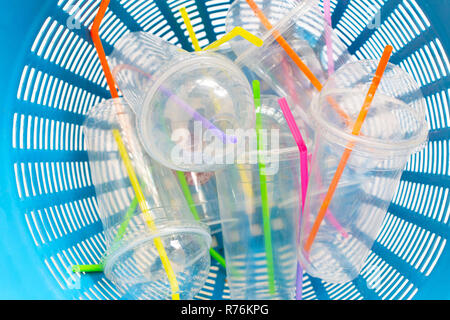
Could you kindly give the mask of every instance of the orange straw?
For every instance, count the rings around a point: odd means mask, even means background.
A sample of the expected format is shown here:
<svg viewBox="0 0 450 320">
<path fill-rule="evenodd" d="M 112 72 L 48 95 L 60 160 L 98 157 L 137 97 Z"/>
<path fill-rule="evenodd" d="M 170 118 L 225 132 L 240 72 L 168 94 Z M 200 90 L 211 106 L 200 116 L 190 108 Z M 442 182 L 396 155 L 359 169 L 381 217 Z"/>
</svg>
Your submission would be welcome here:
<svg viewBox="0 0 450 320">
<path fill-rule="evenodd" d="M 90 32 L 93 42 L 98 54 L 99 59 L 107 81 L 112 98 L 118 98 L 119 96 L 114 79 L 110 70 L 99 34 L 99 30 L 100 26 L 105 14 L 111 0 L 102 0 L 100 4 L 98 12 L 93 22 Z"/>
<path fill-rule="evenodd" d="M 323 86 L 313 73 L 295 52 L 278 30 L 273 30 L 272 33 L 275 39 L 290 57 L 318 91 L 322 90 Z M 253 0 L 246 0 L 249 5 L 266 29 L 270 30 L 273 29 L 273 26 L 261 10 Z"/>
<path fill-rule="evenodd" d="M 328 190 L 317 216 L 308 238 L 304 247 L 305 251 L 309 252 L 323 220 L 334 194 L 349 158 L 355 143 L 351 141 L 347 145 Z M 388 45 L 385 48 L 368 92 L 361 110 L 355 123 L 352 134 L 356 136 L 360 135 L 361 129 L 369 110 L 388 63 L 393 50 L 392 46 Z"/>
<path fill-rule="evenodd" d="M 112 98 L 118 98 L 119 96 L 113 76 L 109 67 L 99 34 L 99 29 L 110 2 L 110 0 L 102 0 L 99 6 L 99 9 L 92 24 L 90 33 L 100 61 L 105 76 L 111 93 Z M 118 146 L 120 153 L 125 165 L 137 199 L 147 225 L 153 233 L 156 229 L 154 222 L 150 214 L 147 202 L 146 202 L 144 194 L 140 185 L 126 149 L 118 129 L 113 129 L 113 134 Z M 180 300 L 179 287 L 174 270 L 172 267 L 162 241 L 160 237 L 154 238 L 154 243 L 159 255 L 164 269 L 167 274 L 172 293 L 172 300 Z"/>
<path fill-rule="evenodd" d="M 323 85 L 297 54 L 278 30 L 273 30 L 272 34 L 275 39 L 304 74 L 312 84 L 319 92 L 323 89 Z M 246 0 L 248 4 L 254 12 L 266 29 L 272 30 L 274 27 L 267 18 L 262 11 L 254 1 L 255 0 Z M 331 105 L 344 120 L 348 126 L 352 124 L 351 118 L 345 113 L 333 99 L 330 99 L 329 101 Z"/>
</svg>

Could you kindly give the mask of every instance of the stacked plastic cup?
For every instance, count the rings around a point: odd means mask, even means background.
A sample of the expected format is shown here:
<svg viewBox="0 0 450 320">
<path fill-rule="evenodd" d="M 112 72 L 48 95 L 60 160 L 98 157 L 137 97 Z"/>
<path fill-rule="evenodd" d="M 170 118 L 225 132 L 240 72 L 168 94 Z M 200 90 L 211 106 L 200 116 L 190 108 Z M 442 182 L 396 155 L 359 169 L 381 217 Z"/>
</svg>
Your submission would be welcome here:
<svg viewBox="0 0 450 320">
<path fill-rule="evenodd" d="M 192 299 L 204 284 L 210 267 L 209 251 L 211 240 L 207 227 L 196 221 L 190 211 L 172 171 L 151 160 L 145 152 L 137 136 L 135 128 L 135 115 L 122 99 L 104 101 L 90 110 L 83 128 L 88 153 L 92 179 L 97 193 L 98 211 L 103 224 L 107 248 L 107 256 L 104 262 L 105 276 L 136 299 L 169 299 L 176 295 L 183 299 Z M 136 180 L 131 177 L 128 170 L 131 165 L 135 174 Z M 143 199 L 138 196 L 139 191 Z"/>
<path fill-rule="evenodd" d="M 232 299 L 294 299 L 296 267 L 296 235 L 299 212 L 299 201 L 300 187 L 298 150 L 278 105 L 276 97 L 262 96 L 262 107 L 256 111 L 261 114 L 262 121 L 264 148 L 259 154 L 264 160 L 260 163 L 256 146 L 256 134 L 254 130 L 248 136 L 247 152 L 241 152 L 236 163 L 216 173 L 222 226 L 223 242 L 227 267 L 227 279 Z"/>
<path fill-rule="evenodd" d="M 316 138 L 308 189 L 306 206 L 301 225 L 300 260 L 305 269 L 311 276 L 320 278 L 333 283 L 341 283 L 353 280 L 360 272 L 380 229 L 404 168 L 411 154 L 418 151 L 427 142 L 428 128 L 425 118 L 425 103 L 419 86 L 404 70 L 389 63 L 362 127 L 359 137 L 352 134 L 353 124 L 345 122 L 335 108 L 335 104 L 355 122 L 362 107 L 379 62 L 369 60 L 349 64 L 343 67 L 329 79 L 321 93 L 314 99 L 311 110 L 316 130 Z M 317 218 L 328 211 L 332 212 L 335 218 L 345 230 L 348 236 L 344 237 L 328 220 Z M 346 166 L 342 167 L 342 157 L 348 157 Z M 337 186 L 330 200 L 330 191 L 337 182 Z M 341 178 L 336 180 L 336 171 L 342 172 Z"/>
<path fill-rule="evenodd" d="M 236 26 L 240 26 L 263 39 L 264 45 L 260 48 L 256 48 L 249 45 L 244 40 L 237 38 L 232 41 L 231 45 L 237 56 L 236 63 L 242 67 L 247 67 L 257 74 L 263 81 L 272 87 L 279 96 L 286 97 L 292 109 L 293 114 L 304 136 L 307 146 L 311 147 L 314 133 L 309 110 L 313 95 L 321 90 L 322 85 L 333 70 L 329 70 L 328 56 L 332 56 L 334 68 L 338 68 L 350 59 L 345 46 L 327 25 L 320 10 L 317 0 L 236 0 L 231 6 L 227 14 L 226 27 L 228 32 Z M 326 42 L 332 43 L 332 48 L 327 47 Z M 328 54 L 327 50 L 332 50 L 332 55 Z"/>
<path fill-rule="evenodd" d="M 239 68 L 224 56 L 210 52 L 188 53 L 156 36 L 143 32 L 129 33 L 118 41 L 109 59 L 113 74 L 119 88 L 136 114 L 137 133 L 145 149 L 150 156 L 165 166 L 180 171 L 188 171 L 207 172 L 222 168 L 225 164 L 226 147 L 237 143 L 236 138 L 233 134 L 227 134 L 227 130 L 252 128 L 254 124 L 254 111 L 252 107 L 251 92 L 248 80 Z"/>
</svg>

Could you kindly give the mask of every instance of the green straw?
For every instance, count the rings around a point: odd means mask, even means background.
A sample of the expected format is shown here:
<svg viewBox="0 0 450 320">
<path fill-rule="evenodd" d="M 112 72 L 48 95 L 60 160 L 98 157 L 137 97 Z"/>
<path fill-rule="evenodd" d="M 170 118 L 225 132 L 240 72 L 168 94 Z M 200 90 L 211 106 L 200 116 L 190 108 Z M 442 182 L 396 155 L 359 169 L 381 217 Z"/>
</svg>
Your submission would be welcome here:
<svg viewBox="0 0 450 320">
<path fill-rule="evenodd" d="M 187 182 L 186 178 L 183 172 L 177 171 L 177 176 L 179 180 L 183 193 L 188 203 L 191 212 L 194 217 L 197 221 L 200 221 L 200 217 L 197 210 L 195 203 L 190 192 L 189 186 Z M 217 251 L 212 248 L 210 250 L 210 254 L 212 258 L 216 260 L 219 264 L 226 268 L 225 258 L 221 256 Z"/>
<path fill-rule="evenodd" d="M 273 258 L 271 235 L 270 210 L 268 198 L 267 182 L 265 173 L 266 167 L 262 153 L 264 147 L 261 135 L 262 125 L 262 121 L 260 109 L 261 109 L 261 103 L 260 82 L 257 80 L 253 80 L 253 86 L 254 102 L 256 110 L 256 123 L 257 143 L 258 159 L 260 183 L 261 200 L 262 204 L 263 224 L 265 248 L 268 272 L 269 288 L 270 294 L 275 295 L 274 265 Z"/>
<path fill-rule="evenodd" d="M 126 232 L 128 225 L 136 210 L 138 205 L 138 199 L 135 197 L 132 202 L 126 214 L 124 219 L 121 224 L 119 228 L 115 238 L 114 237 L 112 249 L 115 250 L 114 246 L 116 246 L 119 241 L 123 238 Z"/>
<path fill-rule="evenodd" d="M 134 198 L 124 218 L 113 241 L 112 250 L 114 250 L 118 243 L 124 236 L 126 232 L 128 225 L 136 210 L 138 205 L 138 201 L 137 198 Z M 76 273 L 77 272 L 87 272 L 85 273 L 104 272 L 104 263 L 106 258 L 107 257 L 103 256 L 100 264 L 88 265 L 76 265 L 72 266 L 72 271 Z"/>
<path fill-rule="evenodd" d="M 104 268 L 104 266 L 102 262 L 101 264 L 87 265 L 76 265 L 72 266 L 72 272 L 77 273 L 81 272 L 92 273 L 99 272 L 103 272 Z"/>
</svg>

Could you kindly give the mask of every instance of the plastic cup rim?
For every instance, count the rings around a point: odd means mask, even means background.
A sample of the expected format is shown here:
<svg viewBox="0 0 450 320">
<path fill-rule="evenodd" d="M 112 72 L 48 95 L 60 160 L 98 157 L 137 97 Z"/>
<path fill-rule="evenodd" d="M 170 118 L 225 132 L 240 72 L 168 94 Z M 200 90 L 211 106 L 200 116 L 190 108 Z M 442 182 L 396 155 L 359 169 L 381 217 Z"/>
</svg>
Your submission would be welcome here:
<svg viewBox="0 0 450 320">
<path fill-rule="evenodd" d="M 219 66 L 227 70 L 240 78 L 242 82 L 248 84 L 248 88 L 249 98 L 251 94 L 250 86 L 247 79 L 243 73 L 231 60 L 211 52 L 198 52 L 196 53 L 186 53 L 189 58 L 179 63 L 172 65 L 162 76 L 158 78 L 145 95 L 144 101 L 143 105 L 137 113 L 136 118 L 136 124 L 139 136 L 143 138 L 150 138 L 144 129 L 149 127 L 147 126 L 149 115 L 153 109 L 151 106 L 158 90 L 165 81 L 176 73 L 181 69 L 188 67 L 192 65 L 200 67 L 204 67 L 206 61 L 214 67 Z M 186 168 L 172 165 L 171 163 L 168 163 L 156 153 L 152 152 L 152 146 L 147 143 L 143 143 L 144 148 L 148 154 L 152 155 L 158 162 L 162 163 L 171 169 L 185 171 L 202 172 L 210 170 L 203 168 L 196 169 L 195 167 L 191 168 Z M 249 124 L 254 122 L 254 113 L 252 113 L 249 118 Z M 153 141 L 153 139 L 146 139 L 146 141 Z M 200 60 L 202 64 L 197 63 Z M 248 125 L 246 126 L 250 128 L 252 126 Z M 204 166 L 208 166 L 206 163 Z"/>
<path fill-rule="evenodd" d="M 402 141 L 390 140 L 383 141 L 376 138 L 366 138 L 353 135 L 338 128 L 326 121 L 321 115 L 320 100 L 326 90 L 314 95 L 310 110 L 312 118 L 316 128 L 317 133 L 319 128 L 326 129 L 321 131 L 326 139 L 345 147 L 350 143 L 354 143 L 353 151 L 357 151 L 364 148 L 376 149 L 379 153 L 386 152 L 397 155 L 405 155 L 405 152 L 412 152 L 426 143 L 428 136 L 428 130 L 425 118 L 420 115 L 419 111 L 412 108 L 405 104 L 410 110 L 409 110 L 415 117 L 417 121 L 421 123 L 421 130 L 414 138 Z M 327 93 L 346 92 L 353 92 L 358 90 L 350 87 L 349 89 L 337 89 L 325 92 Z M 383 96 L 392 101 L 399 101 L 392 97 L 383 94 Z"/>
<path fill-rule="evenodd" d="M 197 225 L 192 224 L 176 226 L 169 227 L 162 230 L 159 230 L 152 234 L 147 235 L 139 237 L 131 242 L 124 246 L 120 247 L 107 257 L 105 264 L 104 272 L 107 277 L 112 274 L 113 274 L 112 270 L 121 256 L 127 252 L 141 245 L 152 241 L 156 238 L 160 237 L 164 237 L 172 234 L 187 233 L 196 234 L 202 236 L 206 243 L 208 250 L 211 246 L 212 240 L 211 236 L 198 222 Z M 190 260 L 193 264 L 197 259 L 193 260 Z"/>
</svg>

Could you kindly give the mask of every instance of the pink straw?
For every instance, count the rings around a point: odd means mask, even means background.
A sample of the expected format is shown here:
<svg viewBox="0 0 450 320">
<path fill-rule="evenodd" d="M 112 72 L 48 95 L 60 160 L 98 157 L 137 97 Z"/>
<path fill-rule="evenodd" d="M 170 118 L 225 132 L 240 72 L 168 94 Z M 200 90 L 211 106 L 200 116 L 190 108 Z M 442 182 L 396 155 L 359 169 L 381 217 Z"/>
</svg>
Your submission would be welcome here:
<svg viewBox="0 0 450 320">
<path fill-rule="evenodd" d="M 325 25 L 325 34 L 327 50 L 328 62 L 328 71 L 330 77 L 334 72 L 335 66 L 334 67 L 333 49 L 333 45 L 331 33 L 332 28 L 331 9 L 330 0 L 324 0 L 323 7 L 324 5 Z"/>
<path fill-rule="evenodd" d="M 308 161 L 307 148 L 300 131 L 297 126 L 294 118 L 290 109 L 287 100 L 284 98 L 280 98 L 278 102 L 282 110 L 292 134 L 300 152 L 301 174 L 301 187 L 302 210 L 303 212 L 306 199 L 306 194 L 308 183 Z"/>
<path fill-rule="evenodd" d="M 301 181 L 301 199 L 302 203 L 300 212 L 299 227 L 300 231 L 300 223 L 306 200 L 306 195 L 309 177 L 308 176 L 308 161 L 307 148 L 299 129 L 298 128 L 295 121 L 286 99 L 281 97 L 278 102 L 286 119 L 287 123 L 289 127 L 300 152 L 300 159 Z M 296 288 L 296 300 L 302 300 L 302 279 L 303 271 L 299 262 L 297 265 Z"/>
<path fill-rule="evenodd" d="M 309 181 L 308 166 L 308 154 L 306 145 L 287 102 L 286 98 L 280 98 L 278 102 L 285 117 L 287 123 L 297 145 L 300 153 L 300 162 L 301 184 L 301 208 L 299 216 L 299 230 L 300 232 L 300 228 L 302 216 L 302 212 L 304 212 L 306 200 L 307 189 Z M 296 294 L 296 300 L 302 300 L 302 279 L 303 271 L 299 262 L 297 265 Z M 340 231 L 344 238 L 348 238 L 348 233 L 343 228 L 329 210 L 327 210 L 326 219 L 339 231 Z M 299 238 L 297 240 L 299 243 Z"/>
</svg>

